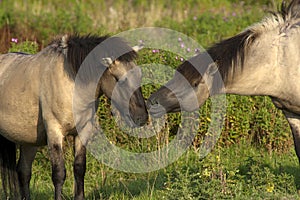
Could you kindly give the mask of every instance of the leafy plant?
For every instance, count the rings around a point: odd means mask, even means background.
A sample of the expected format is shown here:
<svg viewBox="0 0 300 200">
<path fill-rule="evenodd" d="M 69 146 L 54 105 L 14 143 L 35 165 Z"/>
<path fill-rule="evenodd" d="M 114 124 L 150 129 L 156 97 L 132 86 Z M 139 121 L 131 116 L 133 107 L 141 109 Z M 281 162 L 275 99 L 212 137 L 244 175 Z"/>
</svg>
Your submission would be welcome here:
<svg viewBox="0 0 300 200">
<path fill-rule="evenodd" d="M 18 43 L 18 39 L 16 38 L 12 38 L 11 47 L 9 50 L 9 52 L 20 52 L 24 53 L 33 54 L 37 52 L 39 47 L 37 43 L 36 42 L 28 41 L 27 40 L 23 42 Z"/>
</svg>

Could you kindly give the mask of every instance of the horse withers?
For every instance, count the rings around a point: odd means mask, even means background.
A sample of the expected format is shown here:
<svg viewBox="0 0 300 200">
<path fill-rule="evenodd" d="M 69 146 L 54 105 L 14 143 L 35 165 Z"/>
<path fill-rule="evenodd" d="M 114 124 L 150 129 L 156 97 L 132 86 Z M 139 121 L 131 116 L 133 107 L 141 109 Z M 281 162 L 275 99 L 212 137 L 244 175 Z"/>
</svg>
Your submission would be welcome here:
<svg viewBox="0 0 300 200">
<path fill-rule="evenodd" d="M 103 36 L 105 37 L 70 35 L 57 38 L 37 54 L 31 55 L 20 53 L 10 53 L 0 55 L 0 156 L 0 160 L 2 184 L 5 198 L 18 199 L 30 199 L 29 185 L 31 174 L 32 163 L 35 157 L 38 146 L 48 145 L 52 167 L 52 179 L 55 190 L 55 199 L 62 200 L 62 188 L 66 175 L 63 154 L 63 142 L 66 135 L 74 135 L 75 160 L 74 158 L 75 199 L 84 199 L 84 176 L 86 168 L 86 147 L 77 133 L 73 113 L 73 109 L 75 86 L 82 82 L 86 87 L 96 77 L 87 77 L 99 72 L 103 73 L 97 83 L 97 89 L 94 93 L 94 106 L 98 97 L 103 94 L 112 99 L 112 103 L 118 110 L 129 126 L 142 126 L 148 121 L 148 115 L 140 85 L 142 76 L 141 71 L 136 65 L 134 61 L 137 56 L 136 48 L 131 48 L 122 38 Z M 100 54 L 95 54 L 97 63 L 93 67 L 97 72 L 80 73 L 82 81 L 75 82 L 77 76 L 82 69 L 85 58 L 97 47 L 103 43 Z M 16 144 L 20 149 L 20 156 L 16 165 Z M 130 71 L 131 76 L 127 75 Z"/>
<path fill-rule="evenodd" d="M 257 95 L 270 96 L 277 108 L 282 109 L 284 114 L 290 125 L 293 134 L 296 153 L 300 162 L 300 81 L 299 83 L 300 72 L 300 0 L 292 0 L 288 6 L 283 1 L 281 10 L 266 18 L 261 22 L 249 27 L 244 31 L 237 35 L 219 42 L 207 49 L 207 51 L 199 54 L 186 61 L 178 67 L 173 79 L 163 86 L 148 99 L 148 105 L 153 116 L 159 117 L 166 112 L 191 111 L 197 110 L 210 96 L 224 93 L 244 95 Z"/>
</svg>

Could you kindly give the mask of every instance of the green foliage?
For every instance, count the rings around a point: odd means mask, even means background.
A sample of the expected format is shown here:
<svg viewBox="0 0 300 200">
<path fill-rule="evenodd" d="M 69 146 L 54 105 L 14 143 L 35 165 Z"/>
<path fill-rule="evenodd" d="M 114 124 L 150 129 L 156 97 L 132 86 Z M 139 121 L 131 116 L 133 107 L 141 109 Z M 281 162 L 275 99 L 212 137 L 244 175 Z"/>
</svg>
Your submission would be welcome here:
<svg viewBox="0 0 300 200">
<path fill-rule="evenodd" d="M 26 41 L 19 43 L 11 42 L 11 49 L 10 47 L 9 52 L 21 52 L 31 54 L 33 54 L 37 52 L 39 47 L 38 48 L 38 44 L 35 42 L 27 41 L 26 39 Z"/>
<path fill-rule="evenodd" d="M 231 36 L 241 31 L 253 23 L 258 19 L 257 17 L 262 15 L 263 13 L 253 10 L 246 12 L 242 13 L 238 13 L 234 11 L 227 13 L 221 13 L 211 14 L 211 12 L 206 12 L 200 15 L 192 16 L 183 21 L 179 23 L 171 18 L 166 18 L 158 22 L 157 21 L 157 26 L 162 26 L 184 33 L 189 36 L 196 39 L 199 43 L 205 47 L 224 38 Z"/>
<path fill-rule="evenodd" d="M 273 151 L 277 151 L 281 152 L 288 151 L 292 145 L 290 129 L 288 124 L 283 115 L 281 111 L 276 108 L 268 97 L 244 97 L 232 95 L 228 96 L 227 115 L 225 123 L 224 130 L 222 134 L 221 140 L 223 144 L 230 144 L 240 142 L 242 137 L 250 139 L 254 145 L 265 147 L 269 152 Z"/>
<path fill-rule="evenodd" d="M 292 168 L 283 172 L 282 169 L 297 161 L 296 159 L 287 158 L 283 158 L 277 155 L 271 156 L 265 153 L 259 152 L 257 149 L 249 147 L 246 143 L 235 147 L 216 151 L 208 156 L 203 160 L 197 163 L 192 159 L 197 159 L 197 154 L 190 152 L 186 156 L 190 160 L 182 159 L 168 168 L 167 177 L 165 184 L 166 189 L 163 193 L 164 199 L 247 199 L 251 198 L 260 199 L 275 199 L 284 197 L 288 199 L 298 199 L 297 192 L 295 185 L 295 176 L 299 167 Z M 280 158 L 275 160 L 275 156 Z"/>
</svg>

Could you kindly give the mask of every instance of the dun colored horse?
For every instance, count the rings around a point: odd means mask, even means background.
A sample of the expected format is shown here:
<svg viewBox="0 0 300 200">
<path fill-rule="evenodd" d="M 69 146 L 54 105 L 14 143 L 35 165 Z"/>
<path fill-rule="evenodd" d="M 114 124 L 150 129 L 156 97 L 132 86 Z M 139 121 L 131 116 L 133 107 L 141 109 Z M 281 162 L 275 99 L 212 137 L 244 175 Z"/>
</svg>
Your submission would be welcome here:
<svg viewBox="0 0 300 200">
<path fill-rule="evenodd" d="M 62 199 L 62 188 L 66 175 L 63 154 L 63 141 L 66 135 L 71 135 L 75 136 L 74 143 L 75 156 L 74 163 L 75 190 L 74 199 L 84 199 L 84 176 L 86 168 L 86 148 L 77 134 L 72 108 L 76 76 L 88 54 L 99 45 L 103 43 L 101 55 L 95 54 L 98 62 L 93 66 L 96 71 L 90 74 L 97 73 L 97 70 L 103 73 L 97 82 L 98 86 L 94 98 L 95 102 L 99 96 L 103 94 L 110 98 L 117 91 L 111 103 L 118 109 L 121 115 L 130 126 L 137 126 L 145 124 L 149 118 L 140 86 L 136 87 L 141 81 L 141 70 L 133 63 L 138 53 L 119 37 L 99 37 L 89 35 L 85 36 L 71 35 L 56 39 L 48 46 L 38 53 L 33 55 L 21 53 L 0 54 L 0 163 L 3 189 L 6 199 L 30 199 L 29 183 L 31 178 L 31 170 L 38 146 L 48 145 L 52 167 L 52 179 L 55 189 L 55 200 Z M 16 165 L 16 144 L 21 151 L 18 162 Z M 81 77 L 88 86 L 91 77 Z M 127 71 L 135 74 L 127 77 Z"/>
</svg>

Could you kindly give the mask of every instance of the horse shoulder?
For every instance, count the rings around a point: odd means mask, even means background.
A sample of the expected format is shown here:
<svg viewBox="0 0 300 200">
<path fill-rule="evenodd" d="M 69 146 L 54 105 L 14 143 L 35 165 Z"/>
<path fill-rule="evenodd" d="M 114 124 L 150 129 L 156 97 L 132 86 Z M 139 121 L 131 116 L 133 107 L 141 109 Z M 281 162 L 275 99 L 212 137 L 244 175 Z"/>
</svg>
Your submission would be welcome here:
<svg viewBox="0 0 300 200">
<path fill-rule="evenodd" d="M 45 121 L 59 127 L 62 130 L 63 134 L 67 134 L 67 132 L 72 131 L 74 128 L 72 109 L 72 100 L 73 96 L 74 82 L 72 78 L 65 72 L 64 66 L 65 62 L 62 58 L 58 58 L 57 60 L 53 61 L 47 65 L 41 77 L 41 87 L 40 92 L 41 106 L 43 117 Z"/>
</svg>

